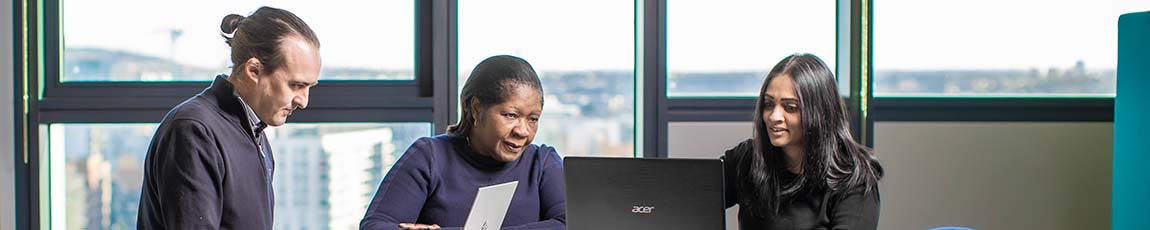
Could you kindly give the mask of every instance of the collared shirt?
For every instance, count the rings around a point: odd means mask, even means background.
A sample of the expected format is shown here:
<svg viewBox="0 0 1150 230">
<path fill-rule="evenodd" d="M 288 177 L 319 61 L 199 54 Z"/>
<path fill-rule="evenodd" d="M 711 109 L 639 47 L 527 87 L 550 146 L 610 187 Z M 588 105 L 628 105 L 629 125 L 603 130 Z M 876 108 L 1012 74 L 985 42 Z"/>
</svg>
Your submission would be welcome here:
<svg viewBox="0 0 1150 230">
<path fill-rule="evenodd" d="M 274 191 L 271 184 L 273 173 L 273 163 L 267 155 L 270 151 L 270 147 L 264 144 L 264 140 L 265 136 L 263 130 L 267 127 L 266 123 L 262 122 L 255 113 L 253 109 L 244 101 L 237 91 L 233 91 L 233 95 L 237 98 L 247 114 L 249 124 L 253 132 L 254 142 L 260 151 L 260 158 L 263 160 L 265 173 L 268 182 L 267 186 L 269 195 Z M 269 196 L 269 205 L 274 203 L 274 200 Z"/>
<path fill-rule="evenodd" d="M 267 127 L 266 123 L 262 122 L 251 107 L 246 103 L 238 93 L 238 91 L 234 91 L 233 93 L 240 102 L 247 114 L 249 125 L 253 131 L 254 142 L 260 147 L 261 158 L 264 160 L 266 173 L 270 181 L 272 175 L 273 169 L 272 163 L 265 153 L 269 152 L 268 146 L 263 145 L 263 141 L 264 135 L 263 130 Z"/>
</svg>

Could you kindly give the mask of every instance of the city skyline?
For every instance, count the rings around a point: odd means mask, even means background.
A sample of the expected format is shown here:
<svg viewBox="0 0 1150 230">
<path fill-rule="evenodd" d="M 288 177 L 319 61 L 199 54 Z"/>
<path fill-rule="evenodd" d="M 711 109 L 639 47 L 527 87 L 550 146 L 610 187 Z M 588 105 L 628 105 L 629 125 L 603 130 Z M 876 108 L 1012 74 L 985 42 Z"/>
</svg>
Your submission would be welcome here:
<svg viewBox="0 0 1150 230">
<path fill-rule="evenodd" d="M 919 7 L 922 2 L 874 2 L 873 60 L 874 96 L 1112 96 L 1115 88 L 1116 28 L 1096 26 L 1115 23 L 1121 9 L 1150 8 L 1150 4 L 1123 0 L 1102 2 L 1025 0 L 987 11 L 987 17 L 953 16 L 999 2 L 980 0 L 949 5 L 954 11 L 904 11 L 889 6 Z M 201 81 L 205 83 L 217 74 L 228 73 L 228 49 L 219 36 L 218 23 L 224 14 L 243 14 L 269 2 L 294 12 L 311 24 L 323 41 L 324 81 L 336 79 L 399 80 L 414 78 L 414 1 L 356 2 L 357 7 L 344 7 L 349 3 L 252 1 L 160 2 L 137 0 L 115 0 L 111 2 L 82 1 L 68 2 L 63 6 L 63 81 Z M 598 0 L 587 2 L 508 1 L 494 2 L 459 1 L 458 67 L 461 83 L 475 63 L 492 54 L 511 54 L 525 57 L 536 67 L 546 90 L 544 112 L 535 144 L 553 145 L 562 156 L 600 156 L 635 157 L 636 132 L 636 81 L 634 3 Z M 668 0 L 667 91 L 669 97 L 755 97 L 766 71 L 781 57 L 794 52 L 813 52 L 838 71 L 833 2 L 814 2 L 792 5 L 761 1 L 693 2 Z M 430 122 L 416 123 L 301 123 L 268 130 L 278 165 L 274 181 L 277 229 L 354 229 L 383 177 L 415 138 L 432 135 Z M 52 225 L 75 229 L 134 228 L 143 158 L 155 124 L 48 124 Z M 170 10 L 107 12 L 104 7 L 110 4 Z M 1019 22 L 998 23 L 995 16 L 1010 17 L 1024 11 L 1030 16 Z M 804 36 L 780 36 L 779 29 Z M 361 29 L 364 21 L 371 22 L 371 29 Z M 792 19 L 805 23 L 781 24 Z M 725 12 L 721 16 L 698 12 Z M 523 8 L 544 10 L 516 12 Z M 921 5 L 930 10 L 939 5 Z M 600 12 L 588 18 L 586 12 Z"/>
<path fill-rule="evenodd" d="M 277 194 L 277 228 L 286 229 L 295 227 L 340 229 L 354 227 L 390 166 L 416 137 L 431 135 L 430 123 L 414 123 L 406 128 L 388 128 L 390 123 L 383 123 L 385 128 L 363 128 L 324 128 L 331 125 L 346 126 L 342 123 L 289 123 L 286 127 L 272 128 L 268 131 L 277 159 L 277 172 L 273 185 Z M 134 225 L 145 148 L 154 129 L 154 124 L 50 124 L 49 151 L 54 162 L 51 182 L 56 189 L 52 190 L 53 211 L 53 223 L 68 227 L 101 226 L 97 228 Z M 603 70 L 599 71 L 557 71 L 541 72 L 547 104 L 536 143 L 555 146 L 563 156 L 586 155 L 634 157 L 634 108 L 628 102 L 634 100 L 634 72 Z M 1004 92 L 1038 90 L 1101 93 L 1113 92 L 1114 70 L 1091 70 L 1085 62 L 1080 61 L 1066 68 L 1039 69 L 1035 68 L 1005 71 L 987 70 L 876 71 L 875 87 L 880 95 L 884 89 L 946 93 L 950 90 L 999 93 Z M 114 72 L 120 73 L 121 80 L 143 79 L 152 76 L 175 76 L 171 72 L 192 69 L 159 59 L 141 55 L 88 50 L 69 57 L 81 60 L 66 61 L 65 69 L 77 71 L 78 76 L 107 77 Z M 727 72 L 672 73 L 668 89 L 690 95 L 740 87 L 737 91 L 754 93 L 762 80 L 762 72 Z M 359 74 L 378 75 L 370 70 Z"/>
<path fill-rule="evenodd" d="M 415 123 L 394 123 L 384 124 L 362 123 L 309 124 L 303 123 L 268 129 L 269 141 L 273 141 L 273 149 L 277 166 L 273 187 L 276 192 L 276 229 L 356 229 L 369 200 L 388 169 L 414 139 L 430 133 L 430 125 Z M 143 156 L 156 124 L 52 124 L 50 128 L 50 152 L 53 163 L 50 183 L 63 189 L 53 189 L 51 198 L 52 216 L 52 225 L 63 229 L 115 229 L 134 228 L 143 174 Z M 338 202 L 339 199 L 352 199 L 347 202 Z"/>
</svg>

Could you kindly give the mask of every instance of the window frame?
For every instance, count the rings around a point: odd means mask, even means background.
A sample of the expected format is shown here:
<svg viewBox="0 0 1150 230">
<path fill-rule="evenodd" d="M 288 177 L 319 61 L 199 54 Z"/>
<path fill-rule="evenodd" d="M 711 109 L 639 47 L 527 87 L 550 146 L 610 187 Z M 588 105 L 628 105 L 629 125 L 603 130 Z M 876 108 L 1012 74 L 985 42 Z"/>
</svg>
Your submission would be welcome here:
<svg viewBox="0 0 1150 230">
<path fill-rule="evenodd" d="M 880 97 L 874 101 L 871 113 L 875 121 L 960 121 L 983 122 L 1053 121 L 1079 121 L 1112 122 L 1114 114 L 1114 98 L 886 98 Z"/>
<path fill-rule="evenodd" d="M 35 143 L 25 140 L 31 140 L 30 135 L 35 134 L 34 127 L 34 118 L 37 112 L 28 108 L 35 108 L 35 100 L 28 100 L 37 94 L 30 94 L 28 89 L 34 89 L 38 88 L 35 83 L 26 81 L 30 76 L 37 76 L 38 68 L 33 65 L 40 56 L 35 47 L 39 46 L 38 41 L 29 38 L 40 31 L 29 24 L 36 25 L 28 21 L 33 21 L 40 16 L 36 11 L 28 12 L 29 7 L 28 0 L 13 1 L 13 46 L 15 64 L 13 78 L 14 98 L 17 102 L 14 112 L 16 118 L 14 129 L 16 131 L 13 157 L 16 158 L 14 167 L 15 225 L 17 229 L 39 229 L 39 224 L 31 220 L 37 220 L 40 209 L 37 205 L 31 205 L 38 202 L 40 193 L 30 185 L 37 184 L 39 176 L 38 169 L 32 162 L 38 162 L 38 154 L 29 154 L 37 149 Z"/>
<path fill-rule="evenodd" d="M 20 60 L 14 71 L 15 94 L 18 101 L 16 110 L 16 153 L 17 161 L 15 169 L 16 223 L 17 229 L 38 229 L 49 223 L 43 219 L 47 207 L 40 207 L 48 198 L 39 186 L 48 180 L 41 166 L 47 159 L 42 159 L 40 136 L 46 133 L 42 126 L 55 123 L 158 123 L 171 108 L 206 88 L 211 81 L 183 82 L 61 82 L 62 54 L 60 15 L 60 0 L 38 1 L 13 1 L 13 10 L 23 13 L 13 17 L 16 60 Z M 309 108 L 294 114 L 290 122 L 430 122 L 433 133 L 442 133 L 454 118 L 455 103 L 454 62 L 455 0 L 433 0 L 429 1 L 416 1 L 413 8 L 415 29 L 413 52 L 415 80 L 345 80 L 321 81 L 321 86 L 312 88 Z"/>
<path fill-rule="evenodd" d="M 15 181 L 16 228 L 21 229 L 41 229 L 41 180 L 40 137 L 42 124 L 83 122 L 88 123 L 158 122 L 170 108 L 208 86 L 206 82 L 60 82 L 59 0 L 27 1 L 13 1 L 14 73 L 16 106 Z M 958 121 L 1006 122 L 1029 121 L 1090 121 L 1113 122 L 1114 98 L 914 98 L 874 97 L 872 55 L 872 0 L 837 0 L 837 74 L 850 82 L 846 97 L 855 139 L 873 147 L 873 122 L 878 121 Z M 312 107 L 293 116 L 292 122 L 431 122 L 433 133 L 441 133 L 457 119 L 458 90 L 457 43 L 457 0 L 415 1 L 415 79 L 402 81 L 329 81 L 313 89 Z M 635 147 L 636 155 L 648 158 L 667 158 L 667 131 L 669 122 L 748 121 L 753 120 L 754 98 L 668 98 L 667 93 L 667 0 L 635 0 L 635 17 Z"/>
<path fill-rule="evenodd" d="M 1114 97 L 1074 97 L 1052 96 L 1010 97 L 993 96 L 965 97 L 895 97 L 875 97 L 872 93 L 868 93 L 867 98 L 871 105 L 865 112 L 872 115 L 864 117 L 866 127 L 872 127 L 875 121 L 890 122 L 915 122 L 926 121 L 951 122 L 1114 122 Z M 873 63 L 865 60 L 867 91 L 874 92 L 874 76 Z M 863 17 L 866 27 L 866 36 L 872 38 L 874 23 L 867 17 Z M 873 147 L 873 129 L 864 128 L 866 145 Z M 867 15 L 873 14 L 873 0 L 852 0 L 862 1 Z M 873 43 L 867 42 L 866 59 L 873 57 Z"/>
<path fill-rule="evenodd" d="M 38 108 L 41 112 L 39 123 L 76 122 L 158 122 L 169 109 L 204 89 L 211 81 L 188 82 L 61 82 L 61 72 L 63 56 L 60 0 L 44 0 L 42 9 L 43 16 L 43 37 L 38 39 L 43 42 L 44 68 L 42 95 Z M 425 1 L 416 1 L 414 23 L 416 27 L 414 61 L 415 80 L 340 80 L 326 81 L 322 79 L 319 86 L 311 89 L 312 97 L 309 108 L 294 115 L 291 121 L 314 122 L 337 121 L 343 122 L 362 121 L 432 122 L 433 101 L 435 77 L 429 70 L 435 64 L 433 60 L 423 60 L 434 44 L 421 43 L 427 35 L 435 36 L 428 27 L 430 5 Z"/>
<path fill-rule="evenodd" d="M 645 87 L 652 89 L 645 93 L 644 101 L 657 102 L 644 109 L 645 138 L 656 142 L 645 142 L 643 147 L 656 150 L 644 152 L 646 157 L 668 158 L 667 140 L 668 124 L 672 122 L 706 122 L 753 121 L 756 97 L 720 97 L 712 98 L 690 97 L 671 97 L 667 96 L 666 27 L 666 0 L 646 0 L 647 12 L 658 12 L 654 15 L 647 15 L 646 20 L 657 21 L 657 23 L 646 23 L 644 30 L 647 56 L 654 58 L 644 59 Z M 860 55 L 868 50 L 863 48 L 863 37 L 859 35 L 864 31 L 861 14 L 865 0 L 836 0 L 836 64 L 837 76 L 845 76 L 850 83 L 844 99 L 846 103 L 856 140 L 865 140 L 866 123 L 860 121 L 866 120 L 866 114 L 859 109 L 864 108 L 871 97 L 861 90 L 868 81 L 862 78 L 865 59 Z"/>
</svg>

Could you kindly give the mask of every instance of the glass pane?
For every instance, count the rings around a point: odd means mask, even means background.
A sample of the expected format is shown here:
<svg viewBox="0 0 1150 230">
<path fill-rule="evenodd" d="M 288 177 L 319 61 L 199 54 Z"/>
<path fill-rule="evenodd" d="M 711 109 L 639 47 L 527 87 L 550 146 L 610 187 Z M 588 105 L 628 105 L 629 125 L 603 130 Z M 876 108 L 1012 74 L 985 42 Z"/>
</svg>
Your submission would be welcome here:
<svg viewBox="0 0 1150 230">
<path fill-rule="evenodd" d="M 753 97 L 758 93 L 767 72 L 779 61 L 790 54 L 799 53 L 811 53 L 820 57 L 832 71 L 836 69 L 836 1 L 780 1 L 734 0 L 696 1 L 667 0 L 667 97 Z"/>
<path fill-rule="evenodd" d="M 613 0 L 557 1 L 514 0 L 510 1 L 490 1 L 460 0 L 458 4 L 458 62 L 460 89 L 477 63 L 490 56 L 505 54 L 519 56 L 530 62 L 539 74 L 545 90 L 546 102 L 535 143 L 555 146 L 560 153 L 567 156 L 634 156 L 635 102 L 634 83 L 634 2 Z"/>
<path fill-rule="evenodd" d="M 276 170 L 273 182 L 276 198 L 275 229 L 352 229 L 356 228 L 377 188 L 391 166 L 415 139 L 431 134 L 429 123 L 290 123 L 281 127 L 266 129 L 276 162 Z M 148 145 L 155 128 L 155 124 L 51 124 L 49 130 L 52 220 L 54 229 L 134 229 L 142 184 L 143 164 Z"/>
<path fill-rule="evenodd" d="M 1117 51 L 1117 23 L 1119 14 L 1150 9 L 1150 3 L 1129 1 L 1099 1 L 1077 0 L 1061 1 L 1017 0 L 1005 1 L 983 0 L 940 2 L 933 1 L 889 0 L 874 2 L 873 62 L 875 95 L 890 97 L 1077 97 L 1113 97 L 1115 90 Z"/>
<path fill-rule="evenodd" d="M 62 27 L 64 55 L 61 81 L 208 81 L 218 73 L 230 73 L 230 50 L 220 35 L 220 21 L 226 15 L 231 13 L 246 15 L 266 3 L 255 1 L 223 1 L 219 0 L 191 1 L 110 0 L 106 1 L 62 1 Z M 306 21 L 320 38 L 323 63 L 322 80 L 414 80 L 414 1 L 335 1 L 278 1 L 272 6 L 290 11 Z"/>
</svg>

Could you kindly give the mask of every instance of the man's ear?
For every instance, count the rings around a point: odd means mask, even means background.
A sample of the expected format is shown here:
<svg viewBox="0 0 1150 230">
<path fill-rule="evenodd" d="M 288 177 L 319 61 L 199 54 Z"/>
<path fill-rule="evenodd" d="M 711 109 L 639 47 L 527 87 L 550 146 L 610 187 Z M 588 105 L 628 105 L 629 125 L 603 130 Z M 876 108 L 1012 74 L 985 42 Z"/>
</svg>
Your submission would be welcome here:
<svg viewBox="0 0 1150 230">
<path fill-rule="evenodd" d="M 255 57 L 251 57 L 246 61 L 244 65 L 243 70 L 251 82 L 258 82 L 261 74 L 264 74 L 264 70 L 261 61 Z"/>
</svg>

